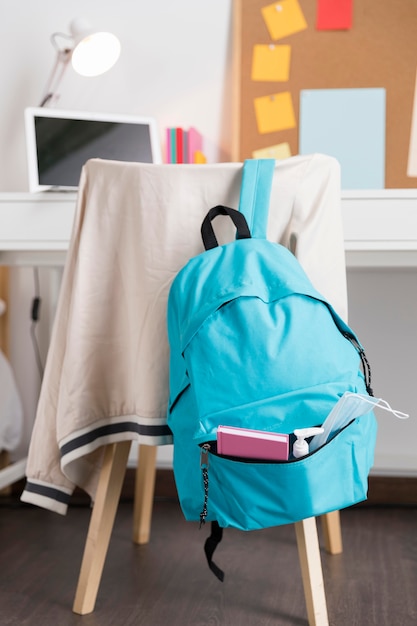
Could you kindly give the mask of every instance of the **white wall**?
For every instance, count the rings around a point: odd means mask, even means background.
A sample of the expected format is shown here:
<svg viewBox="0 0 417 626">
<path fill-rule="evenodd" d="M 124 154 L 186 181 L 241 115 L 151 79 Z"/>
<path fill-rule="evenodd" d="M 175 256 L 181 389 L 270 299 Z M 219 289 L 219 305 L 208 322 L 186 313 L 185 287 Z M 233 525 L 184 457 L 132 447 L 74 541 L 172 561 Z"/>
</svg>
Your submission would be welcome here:
<svg viewBox="0 0 417 626">
<path fill-rule="evenodd" d="M 409 420 L 399 420 L 389 413 L 379 409 L 375 411 L 378 422 L 378 431 L 374 473 L 386 475 L 410 475 L 417 476 L 417 420 L 416 371 L 417 337 L 415 327 L 417 316 L 417 268 L 383 270 L 374 268 L 348 270 L 349 323 L 356 332 L 364 347 L 372 369 L 372 385 L 375 397 L 383 397 L 393 408 L 410 414 Z"/>
</svg>

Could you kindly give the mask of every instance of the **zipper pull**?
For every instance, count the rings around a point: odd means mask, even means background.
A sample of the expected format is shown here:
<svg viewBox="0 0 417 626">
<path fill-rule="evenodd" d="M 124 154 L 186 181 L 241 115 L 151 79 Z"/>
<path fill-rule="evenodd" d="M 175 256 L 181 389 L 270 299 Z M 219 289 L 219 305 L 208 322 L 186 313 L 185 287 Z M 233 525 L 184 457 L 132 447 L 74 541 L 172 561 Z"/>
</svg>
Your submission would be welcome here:
<svg viewBox="0 0 417 626">
<path fill-rule="evenodd" d="M 205 523 L 208 512 L 207 503 L 208 505 L 208 497 L 209 479 L 208 474 L 209 460 L 208 453 L 210 449 L 210 443 L 206 443 L 201 446 L 200 465 L 202 473 L 204 489 L 204 500 L 202 510 L 200 514 L 200 529 Z"/>
<path fill-rule="evenodd" d="M 206 443 L 201 446 L 200 465 L 201 468 L 208 468 L 209 466 L 209 460 L 208 453 L 210 449 L 210 443 Z"/>
<path fill-rule="evenodd" d="M 346 332 L 342 331 L 342 335 L 351 342 L 357 351 L 361 360 L 365 380 L 365 384 L 368 395 L 373 397 L 374 393 L 371 384 L 371 369 L 370 364 L 366 356 L 365 351 L 361 344 L 357 340 L 354 336 L 351 335 Z"/>
</svg>

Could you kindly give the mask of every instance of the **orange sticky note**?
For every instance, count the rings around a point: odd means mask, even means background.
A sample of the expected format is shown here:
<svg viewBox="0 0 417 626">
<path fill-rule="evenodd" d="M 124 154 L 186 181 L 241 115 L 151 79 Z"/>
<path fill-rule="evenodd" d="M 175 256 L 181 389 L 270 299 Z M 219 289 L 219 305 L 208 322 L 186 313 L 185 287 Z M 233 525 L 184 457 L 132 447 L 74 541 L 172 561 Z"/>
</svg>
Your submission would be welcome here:
<svg viewBox="0 0 417 626">
<path fill-rule="evenodd" d="M 253 46 L 252 67 L 251 79 L 255 81 L 288 81 L 290 70 L 290 63 L 291 45 L 276 45 L 272 44 L 268 45 L 258 44 Z"/>
<path fill-rule="evenodd" d="M 254 99 L 255 114 L 259 133 L 263 133 L 274 132 L 296 127 L 296 121 L 290 92 L 283 92 L 266 96 L 258 97 Z"/>
<path fill-rule="evenodd" d="M 285 159 L 291 157 L 291 151 L 290 146 L 287 141 L 282 143 L 255 150 L 252 153 L 252 158 L 257 159 L 272 158 L 280 160 Z"/>
<path fill-rule="evenodd" d="M 307 28 L 307 23 L 301 8 L 297 0 L 281 0 L 262 8 L 261 12 L 270 35 L 273 40 L 275 40 L 292 35 Z"/>
</svg>

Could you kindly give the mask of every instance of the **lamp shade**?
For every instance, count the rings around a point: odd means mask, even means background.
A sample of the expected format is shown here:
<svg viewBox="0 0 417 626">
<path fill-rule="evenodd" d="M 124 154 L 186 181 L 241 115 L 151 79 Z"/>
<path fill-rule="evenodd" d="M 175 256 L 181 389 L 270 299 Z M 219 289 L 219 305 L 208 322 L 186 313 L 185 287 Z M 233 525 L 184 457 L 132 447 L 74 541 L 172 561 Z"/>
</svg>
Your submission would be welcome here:
<svg viewBox="0 0 417 626">
<path fill-rule="evenodd" d="M 116 62 L 119 57 L 121 48 L 119 40 L 114 34 L 107 32 L 97 32 L 92 29 L 86 20 L 82 18 L 77 18 L 71 22 L 70 29 L 74 42 L 74 46 L 72 50 L 71 61 L 74 70 L 81 75 L 89 77 L 102 74 L 109 70 Z"/>
</svg>

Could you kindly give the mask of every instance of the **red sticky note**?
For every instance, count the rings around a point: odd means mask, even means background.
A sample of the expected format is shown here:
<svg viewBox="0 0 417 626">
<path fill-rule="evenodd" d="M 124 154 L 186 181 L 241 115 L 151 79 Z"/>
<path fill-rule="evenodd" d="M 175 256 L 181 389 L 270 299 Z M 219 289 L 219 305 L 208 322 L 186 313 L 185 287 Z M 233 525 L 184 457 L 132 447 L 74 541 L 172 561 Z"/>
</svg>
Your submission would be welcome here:
<svg viewBox="0 0 417 626">
<path fill-rule="evenodd" d="M 353 0 L 317 0 L 317 11 L 316 28 L 319 30 L 346 30 L 352 27 Z"/>
</svg>

